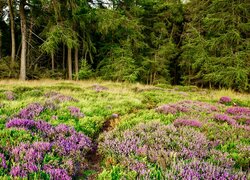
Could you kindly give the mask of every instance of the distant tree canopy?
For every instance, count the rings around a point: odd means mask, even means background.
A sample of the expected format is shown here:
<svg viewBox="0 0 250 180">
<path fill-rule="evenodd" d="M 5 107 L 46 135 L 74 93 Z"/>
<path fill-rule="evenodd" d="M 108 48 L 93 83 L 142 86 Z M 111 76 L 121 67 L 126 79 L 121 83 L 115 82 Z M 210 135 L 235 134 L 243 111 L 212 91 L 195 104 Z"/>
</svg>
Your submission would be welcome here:
<svg viewBox="0 0 250 180">
<path fill-rule="evenodd" d="M 196 85 L 204 87 L 222 87 L 231 88 L 242 91 L 250 91 L 250 0 L 244 0 L 190 0 L 184 4 L 182 0 L 140 0 L 134 1 L 128 0 L 122 1 L 112 0 L 108 1 L 68 0 L 0 0 L 0 78 L 36 79 L 43 78 L 68 79 L 75 79 L 98 78 L 117 81 L 142 82 L 148 84 L 166 83 L 175 84 Z"/>
</svg>

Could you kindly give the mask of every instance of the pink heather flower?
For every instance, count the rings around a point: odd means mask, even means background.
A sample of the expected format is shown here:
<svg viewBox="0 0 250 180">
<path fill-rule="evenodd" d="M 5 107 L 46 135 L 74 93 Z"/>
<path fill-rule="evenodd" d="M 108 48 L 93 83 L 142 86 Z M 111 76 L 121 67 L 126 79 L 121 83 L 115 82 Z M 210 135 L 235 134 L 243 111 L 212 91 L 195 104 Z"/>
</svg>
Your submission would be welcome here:
<svg viewBox="0 0 250 180">
<path fill-rule="evenodd" d="M 197 120 L 193 120 L 181 119 L 177 119 L 174 121 L 174 125 L 178 127 L 179 126 L 188 126 L 197 127 L 201 127 L 202 125 L 202 123 Z"/>
<path fill-rule="evenodd" d="M 66 170 L 58 168 L 53 168 L 49 165 L 45 165 L 44 167 L 45 173 L 46 171 L 49 175 L 50 173 L 50 178 L 54 180 L 70 180 L 72 179 L 68 174 Z"/>
<path fill-rule="evenodd" d="M 223 96 L 225 97 L 221 97 L 219 101 L 219 103 L 224 104 L 229 103 L 233 100 L 229 97 Z"/>
<path fill-rule="evenodd" d="M 15 118 L 13 119 L 12 119 L 6 123 L 6 127 L 9 128 L 13 127 L 20 128 L 29 128 L 27 129 L 32 128 L 35 126 L 35 122 L 34 120 L 24 119 Z"/>
<path fill-rule="evenodd" d="M 229 116 L 225 114 L 217 114 L 213 117 L 217 120 L 220 121 L 224 121 L 231 125 L 234 125 L 238 123 L 234 120 L 234 119 Z"/>
<path fill-rule="evenodd" d="M 148 150 L 148 149 L 147 145 L 142 146 L 144 147 L 139 147 L 136 151 L 137 154 L 140 155 L 146 155 Z"/>
<path fill-rule="evenodd" d="M 37 151 L 42 152 L 46 152 L 51 150 L 51 143 L 47 142 L 35 142 L 34 141 L 33 146 Z"/>
<path fill-rule="evenodd" d="M 18 166 L 13 166 L 11 169 L 10 174 L 14 177 L 26 177 L 27 176 L 27 172 L 22 169 L 20 165 L 16 165 Z"/>
<path fill-rule="evenodd" d="M 76 118 L 80 118 L 84 117 L 84 114 L 80 112 L 80 109 L 76 107 L 72 106 L 68 107 L 69 110 L 71 115 L 72 116 Z"/>
<path fill-rule="evenodd" d="M 0 167 L 7 168 L 6 160 L 4 154 L 0 153 Z"/>
<path fill-rule="evenodd" d="M 250 116 L 250 108 L 242 107 L 231 107 L 226 110 L 228 114 L 237 115 L 245 115 Z"/>
<path fill-rule="evenodd" d="M 44 107 L 38 103 L 33 103 L 29 105 L 25 108 L 20 111 L 18 115 L 20 118 L 27 119 L 33 119 L 35 117 L 40 115 L 40 114 L 44 109 Z"/>
<path fill-rule="evenodd" d="M 132 163 L 131 167 L 130 165 L 130 169 L 135 171 L 141 175 L 149 174 L 148 173 L 149 171 L 147 167 L 144 163 L 138 162 L 134 163 Z"/>
</svg>

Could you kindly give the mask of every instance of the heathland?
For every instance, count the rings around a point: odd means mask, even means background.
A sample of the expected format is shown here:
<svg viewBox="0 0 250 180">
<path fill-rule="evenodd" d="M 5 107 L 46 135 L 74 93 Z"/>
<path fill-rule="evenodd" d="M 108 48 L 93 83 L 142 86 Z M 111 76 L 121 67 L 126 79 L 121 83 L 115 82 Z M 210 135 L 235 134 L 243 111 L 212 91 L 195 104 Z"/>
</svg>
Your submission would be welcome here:
<svg viewBox="0 0 250 180">
<path fill-rule="evenodd" d="M 82 81 L 78 82 L 68 81 L 56 81 L 48 80 L 23 82 L 22 81 L 0 81 L 0 179 L 11 179 L 11 177 L 29 179 L 153 179 L 248 179 L 250 162 L 250 95 L 227 90 L 215 90 L 201 89 L 191 86 L 169 86 L 165 85 L 151 86 L 125 83 Z"/>
</svg>

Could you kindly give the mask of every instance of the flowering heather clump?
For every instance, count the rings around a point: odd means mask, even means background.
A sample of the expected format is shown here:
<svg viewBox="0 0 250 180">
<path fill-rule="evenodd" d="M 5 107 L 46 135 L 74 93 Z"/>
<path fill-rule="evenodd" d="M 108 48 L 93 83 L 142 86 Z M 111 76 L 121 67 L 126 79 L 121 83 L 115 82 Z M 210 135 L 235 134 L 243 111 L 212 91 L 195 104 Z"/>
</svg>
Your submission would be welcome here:
<svg viewBox="0 0 250 180">
<path fill-rule="evenodd" d="M 58 105 L 57 105 L 53 102 L 51 100 L 47 100 L 44 105 L 44 107 L 45 109 L 54 110 L 58 109 Z"/>
<path fill-rule="evenodd" d="M 19 177 L 23 178 L 27 176 L 27 172 L 19 165 L 15 165 L 17 166 L 13 166 L 11 169 L 10 174 L 11 175 L 14 177 Z"/>
<path fill-rule="evenodd" d="M 215 119 L 219 121 L 223 121 L 226 122 L 231 125 L 236 125 L 237 123 L 234 119 L 229 116 L 225 114 L 217 114 L 214 116 L 214 120 Z"/>
<path fill-rule="evenodd" d="M 40 120 L 41 121 L 35 121 L 35 126 L 37 130 L 46 136 L 49 136 L 54 133 L 54 128 L 48 123 L 44 121 Z"/>
<path fill-rule="evenodd" d="M 156 111 L 161 112 L 159 113 L 170 114 L 175 114 L 179 112 L 189 113 L 196 112 L 202 112 L 211 113 L 218 110 L 219 109 L 215 106 L 211 105 L 207 103 L 196 101 L 183 101 L 173 104 L 169 104 L 163 105 L 157 108 L 156 107 Z"/>
<path fill-rule="evenodd" d="M 174 125 L 178 127 L 179 126 L 188 126 L 197 127 L 201 127 L 202 125 L 202 123 L 197 120 L 193 120 L 181 119 L 177 119 L 174 121 Z"/>
<path fill-rule="evenodd" d="M 168 105 L 164 105 L 157 108 L 156 107 L 156 111 L 161 112 L 159 113 L 170 114 L 175 114 L 179 112 L 186 112 L 189 110 L 185 107 L 183 107 L 176 104 L 170 104 Z"/>
<path fill-rule="evenodd" d="M 65 102 L 69 101 L 78 102 L 78 100 L 70 96 L 68 96 L 55 92 L 50 92 L 48 93 L 47 94 L 46 92 L 45 97 L 50 98 L 50 102 L 57 102 L 62 103 L 60 102 Z"/>
<path fill-rule="evenodd" d="M 219 179 L 221 180 L 236 179 L 234 180 L 239 179 L 245 180 L 247 179 L 246 175 L 245 175 L 241 173 L 234 173 L 227 169 L 212 165 L 212 164 L 206 162 L 194 160 L 186 164 L 182 162 L 176 163 L 178 164 L 173 167 L 174 169 L 173 171 L 174 175 L 172 175 L 176 178 L 187 179 L 212 179 L 216 180 Z"/>
<path fill-rule="evenodd" d="M 133 163 L 131 163 L 129 168 L 132 170 L 136 171 L 137 173 L 141 175 L 145 175 L 149 173 L 149 169 L 147 167 L 145 163 L 137 162 Z"/>
<path fill-rule="evenodd" d="M 37 151 L 42 152 L 46 152 L 51 150 L 52 144 L 48 142 L 35 142 L 34 141 L 33 146 Z"/>
<path fill-rule="evenodd" d="M 235 163 L 232 158 L 230 158 L 228 153 L 224 153 L 218 150 L 212 149 L 210 152 L 210 158 L 214 164 L 220 167 L 229 169 L 230 168 L 234 168 L 232 167 L 236 164 Z"/>
<path fill-rule="evenodd" d="M 19 112 L 18 117 L 24 119 L 33 119 L 35 117 L 40 115 L 40 114 L 44 109 L 44 107 L 38 103 L 33 103 L 27 106 L 27 107 L 23 109 Z"/>
<path fill-rule="evenodd" d="M 6 127 L 9 128 L 13 127 L 20 128 L 25 128 L 29 129 L 35 127 L 35 122 L 34 120 L 24 119 L 15 118 L 11 120 L 6 123 Z"/>
<path fill-rule="evenodd" d="M 7 168 L 6 160 L 4 154 L 0 153 L 0 167 L 5 168 Z"/>
<path fill-rule="evenodd" d="M 175 151 L 179 158 L 180 157 L 186 158 L 188 159 L 193 157 L 200 158 L 204 157 L 208 155 L 207 145 L 209 144 L 204 135 L 192 129 L 186 128 L 187 127 L 177 129 L 173 126 L 169 126 L 163 125 L 159 123 L 152 123 L 148 124 L 141 124 L 137 126 L 131 130 L 126 131 L 121 134 L 113 132 L 106 134 L 103 141 L 99 145 L 101 150 L 105 152 L 111 152 L 117 155 L 128 157 L 133 154 L 136 154 L 140 156 L 148 156 L 153 162 L 158 160 L 162 155 L 162 153 L 168 156 Z"/>
<path fill-rule="evenodd" d="M 232 100 L 230 97 L 223 96 L 225 97 L 221 97 L 219 101 L 219 103 L 224 104 L 230 103 Z"/>
<path fill-rule="evenodd" d="M 49 175 L 50 173 L 50 178 L 54 180 L 69 180 L 73 179 L 66 173 L 68 172 L 63 169 L 59 168 L 53 168 L 53 167 L 49 165 L 45 165 L 44 167 L 44 171 L 48 173 Z"/>
<path fill-rule="evenodd" d="M 17 165 L 12 167 L 10 173 L 13 177 L 25 177 L 30 173 L 36 172 L 38 171 L 38 167 L 33 163 L 23 163 L 25 164 Z"/>
<path fill-rule="evenodd" d="M 15 100 L 15 94 L 11 91 L 6 91 L 5 94 L 7 100 L 11 101 Z"/>
<path fill-rule="evenodd" d="M 9 121 L 6 125 L 6 127 L 11 128 L 22 128 L 28 131 L 32 134 L 41 137 L 42 141 L 37 141 L 29 143 L 22 143 L 15 147 L 10 147 L 10 161 L 13 162 L 11 167 L 10 174 L 14 177 L 27 177 L 30 173 L 37 172 L 45 170 L 53 179 L 67 179 L 83 170 L 86 167 L 85 158 L 86 153 L 91 150 L 92 146 L 92 142 L 88 137 L 83 134 L 76 132 L 74 128 L 61 124 L 55 127 L 44 121 L 37 121 L 26 119 L 14 119 Z M 63 160 L 53 162 L 52 160 L 51 162 L 54 166 L 49 169 L 47 165 L 43 165 L 45 156 L 47 155 L 55 157 L 59 156 Z M 3 161 L 0 161 L 0 167 L 1 163 L 5 163 L 5 159 L 3 157 Z M 1 153 L 0 158 L 1 160 Z"/>
<path fill-rule="evenodd" d="M 228 114 L 237 115 L 245 115 L 250 116 L 250 108 L 242 107 L 231 107 L 226 110 Z"/>
<path fill-rule="evenodd" d="M 213 143 L 212 141 L 207 140 L 205 135 L 192 128 L 184 127 L 177 128 L 171 125 L 164 125 L 158 122 L 152 122 L 147 124 L 140 124 L 129 130 L 122 132 L 115 130 L 108 132 L 101 138 L 101 142 L 99 144 L 99 150 L 104 154 L 111 154 L 113 158 L 116 158 L 123 166 L 128 167 L 128 169 L 136 171 L 141 176 L 146 177 L 150 174 L 151 170 L 148 166 L 147 162 L 159 166 L 169 177 L 173 177 L 175 179 L 215 179 L 219 178 L 224 179 L 230 178 L 245 177 L 244 175 L 233 173 L 233 168 L 235 163 L 232 159 L 228 157 L 228 154 L 214 149 Z M 148 162 L 142 161 L 139 160 L 146 158 Z M 202 161 L 206 158 L 210 163 Z M 170 172 L 168 172 L 167 168 L 171 168 Z M 177 166 L 173 163 L 176 162 Z"/>
<path fill-rule="evenodd" d="M 76 107 L 72 106 L 68 107 L 69 110 L 71 115 L 72 116 L 76 118 L 80 118 L 84 117 L 84 114 L 80 112 L 80 109 Z"/>
</svg>

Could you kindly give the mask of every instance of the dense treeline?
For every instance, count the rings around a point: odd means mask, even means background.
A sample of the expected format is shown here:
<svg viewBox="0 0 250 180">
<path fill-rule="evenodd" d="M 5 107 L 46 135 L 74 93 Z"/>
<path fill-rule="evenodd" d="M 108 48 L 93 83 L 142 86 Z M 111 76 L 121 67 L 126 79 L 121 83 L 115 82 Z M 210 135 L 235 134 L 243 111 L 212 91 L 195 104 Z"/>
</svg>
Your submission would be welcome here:
<svg viewBox="0 0 250 180">
<path fill-rule="evenodd" d="M 180 0 L 141 0 L 133 1 L 129 0 L 123 1 L 112 0 L 108 1 L 74 0 L 0 0 L 1 22 L 0 31 L 0 78 L 36 79 L 43 78 L 59 78 L 76 79 L 99 78 L 118 81 L 141 82 L 149 84 L 165 83 L 195 85 L 206 87 L 225 87 L 243 91 L 250 91 L 250 84 L 250 0 L 191 0 L 186 3 Z"/>
</svg>

